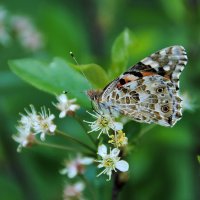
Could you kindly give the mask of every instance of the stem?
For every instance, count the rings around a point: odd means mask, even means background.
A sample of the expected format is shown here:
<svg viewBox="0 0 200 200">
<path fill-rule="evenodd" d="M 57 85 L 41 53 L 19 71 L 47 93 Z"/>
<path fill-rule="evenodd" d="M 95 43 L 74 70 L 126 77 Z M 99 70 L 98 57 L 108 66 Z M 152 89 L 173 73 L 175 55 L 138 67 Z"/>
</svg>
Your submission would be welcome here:
<svg viewBox="0 0 200 200">
<path fill-rule="evenodd" d="M 68 134 L 58 130 L 54 131 L 59 135 L 60 135 L 66 138 L 67 140 L 70 139 L 79 144 L 88 149 L 90 152 L 95 153 L 95 150 L 93 148 L 86 144 L 75 138 Z"/>
<path fill-rule="evenodd" d="M 125 184 L 125 182 L 122 182 L 120 179 L 120 173 L 118 172 L 119 173 L 115 173 L 113 178 L 113 182 L 112 195 L 112 200 L 117 200 L 119 196 L 120 192 Z"/>
<path fill-rule="evenodd" d="M 125 175 L 120 172 L 117 172 L 113 174 L 113 181 L 112 196 L 112 200 L 117 200 L 121 191 L 123 187 L 127 181 L 128 180 L 128 176 L 126 177 L 122 175 Z M 124 157 L 124 153 L 123 150 L 121 151 L 119 156 L 122 158 Z"/>
<path fill-rule="evenodd" d="M 46 147 L 48 147 L 58 149 L 64 150 L 68 151 L 77 152 L 77 149 L 71 148 L 72 147 L 67 147 L 60 145 L 48 143 L 44 143 L 39 141 L 35 141 L 35 144 L 40 145 Z M 96 155 L 90 153 L 84 152 L 82 152 L 83 154 L 88 156 L 91 157 L 96 157 Z"/>
<path fill-rule="evenodd" d="M 72 148 L 59 145 L 47 143 L 39 142 L 40 141 L 35 141 L 35 145 L 36 144 L 47 147 L 55 148 L 69 151 L 76 151 L 76 150 Z"/>
<path fill-rule="evenodd" d="M 96 148 L 97 144 L 97 143 L 91 135 L 86 132 L 88 132 L 84 124 L 83 123 L 83 122 L 76 114 L 75 117 L 74 117 L 82 127 L 84 130 L 86 134 L 94 145 L 95 145 Z"/>
</svg>

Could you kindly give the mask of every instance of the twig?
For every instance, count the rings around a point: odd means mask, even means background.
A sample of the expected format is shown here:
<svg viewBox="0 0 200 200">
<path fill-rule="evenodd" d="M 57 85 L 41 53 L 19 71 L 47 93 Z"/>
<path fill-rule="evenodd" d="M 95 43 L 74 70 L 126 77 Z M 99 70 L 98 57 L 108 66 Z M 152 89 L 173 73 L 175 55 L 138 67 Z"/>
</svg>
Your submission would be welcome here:
<svg viewBox="0 0 200 200">
<path fill-rule="evenodd" d="M 54 131 L 57 132 L 55 133 L 64 137 L 68 140 L 69 139 L 81 145 L 86 148 L 93 153 L 95 153 L 95 150 L 93 148 L 79 140 L 75 138 L 68 134 L 58 130 Z"/>
<path fill-rule="evenodd" d="M 86 132 L 88 132 L 84 124 L 83 125 L 83 121 L 76 115 L 74 117 L 82 127 L 84 130 L 84 131 L 91 141 L 95 146 L 96 148 L 97 144 L 97 143 L 91 135 Z"/>
<path fill-rule="evenodd" d="M 72 148 L 59 145 L 55 144 L 46 143 L 38 141 L 36 141 L 35 144 L 41 145 L 41 146 L 53 148 L 65 150 L 70 151 L 76 151 L 76 150 Z"/>
<path fill-rule="evenodd" d="M 113 182 L 112 195 L 112 200 L 117 200 L 119 196 L 120 192 L 125 184 L 125 182 L 121 181 L 120 178 L 120 173 L 118 172 L 119 173 L 115 173 L 113 178 Z"/>
<path fill-rule="evenodd" d="M 64 146 L 50 143 L 47 143 L 41 142 L 37 140 L 36 142 L 35 140 L 35 144 L 38 145 L 40 145 L 44 147 L 46 147 L 58 149 L 67 151 L 76 152 L 77 152 L 77 149 L 76 149 L 69 147 Z M 82 152 L 83 154 L 91 157 L 95 157 L 94 154 L 89 153 L 85 152 Z"/>
</svg>

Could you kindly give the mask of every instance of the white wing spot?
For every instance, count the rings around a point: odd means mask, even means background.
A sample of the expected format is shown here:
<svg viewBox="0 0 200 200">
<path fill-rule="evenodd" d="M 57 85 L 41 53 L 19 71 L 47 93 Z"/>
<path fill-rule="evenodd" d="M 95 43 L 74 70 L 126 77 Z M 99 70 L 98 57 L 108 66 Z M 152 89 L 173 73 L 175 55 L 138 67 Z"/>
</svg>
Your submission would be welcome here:
<svg viewBox="0 0 200 200">
<path fill-rule="evenodd" d="M 170 69 L 170 66 L 166 65 L 165 67 L 164 65 L 164 70 L 167 71 L 171 70 Z"/>
</svg>

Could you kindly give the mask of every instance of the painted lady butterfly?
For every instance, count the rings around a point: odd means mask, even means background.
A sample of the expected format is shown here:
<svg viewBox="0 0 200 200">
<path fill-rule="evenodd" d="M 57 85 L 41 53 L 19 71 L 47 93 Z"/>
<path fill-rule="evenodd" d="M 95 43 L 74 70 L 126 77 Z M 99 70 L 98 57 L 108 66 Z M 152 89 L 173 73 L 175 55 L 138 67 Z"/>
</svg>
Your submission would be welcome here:
<svg viewBox="0 0 200 200">
<path fill-rule="evenodd" d="M 181 108 L 181 99 L 178 94 L 179 88 L 179 77 L 187 62 L 187 56 L 185 50 L 182 46 L 172 46 L 161 50 L 140 61 L 106 86 L 103 91 L 93 90 L 86 91 L 96 109 L 101 111 L 104 113 L 109 112 L 110 115 L 120 114 L 124 115 L 138 122 L 155 123 L 164 126 L 172 126 L 182 117 Z"/>
</svg>

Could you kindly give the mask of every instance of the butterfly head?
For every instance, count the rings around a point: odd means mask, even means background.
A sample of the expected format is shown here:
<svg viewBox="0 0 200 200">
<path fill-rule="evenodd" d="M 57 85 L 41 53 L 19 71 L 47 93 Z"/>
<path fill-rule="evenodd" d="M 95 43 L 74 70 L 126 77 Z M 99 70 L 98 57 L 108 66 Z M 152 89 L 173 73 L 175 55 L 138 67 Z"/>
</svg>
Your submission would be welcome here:
<svg viewBox="0 0 200 200">
<path fill-rule="evenodd" d="M 101 98 L 102 91 L 100 90 L 88 90 L 86 93 L 89 98 L 90 98 L 93 109 L 97 111 L 101 110 L 100 102 Z"/>
<path fill-rule="evenodd" d="M 89 98 L 93 101 L 98 101 L 102 92 L 101 90 L 89 90 L 86 92 Z"/>
</svg>

